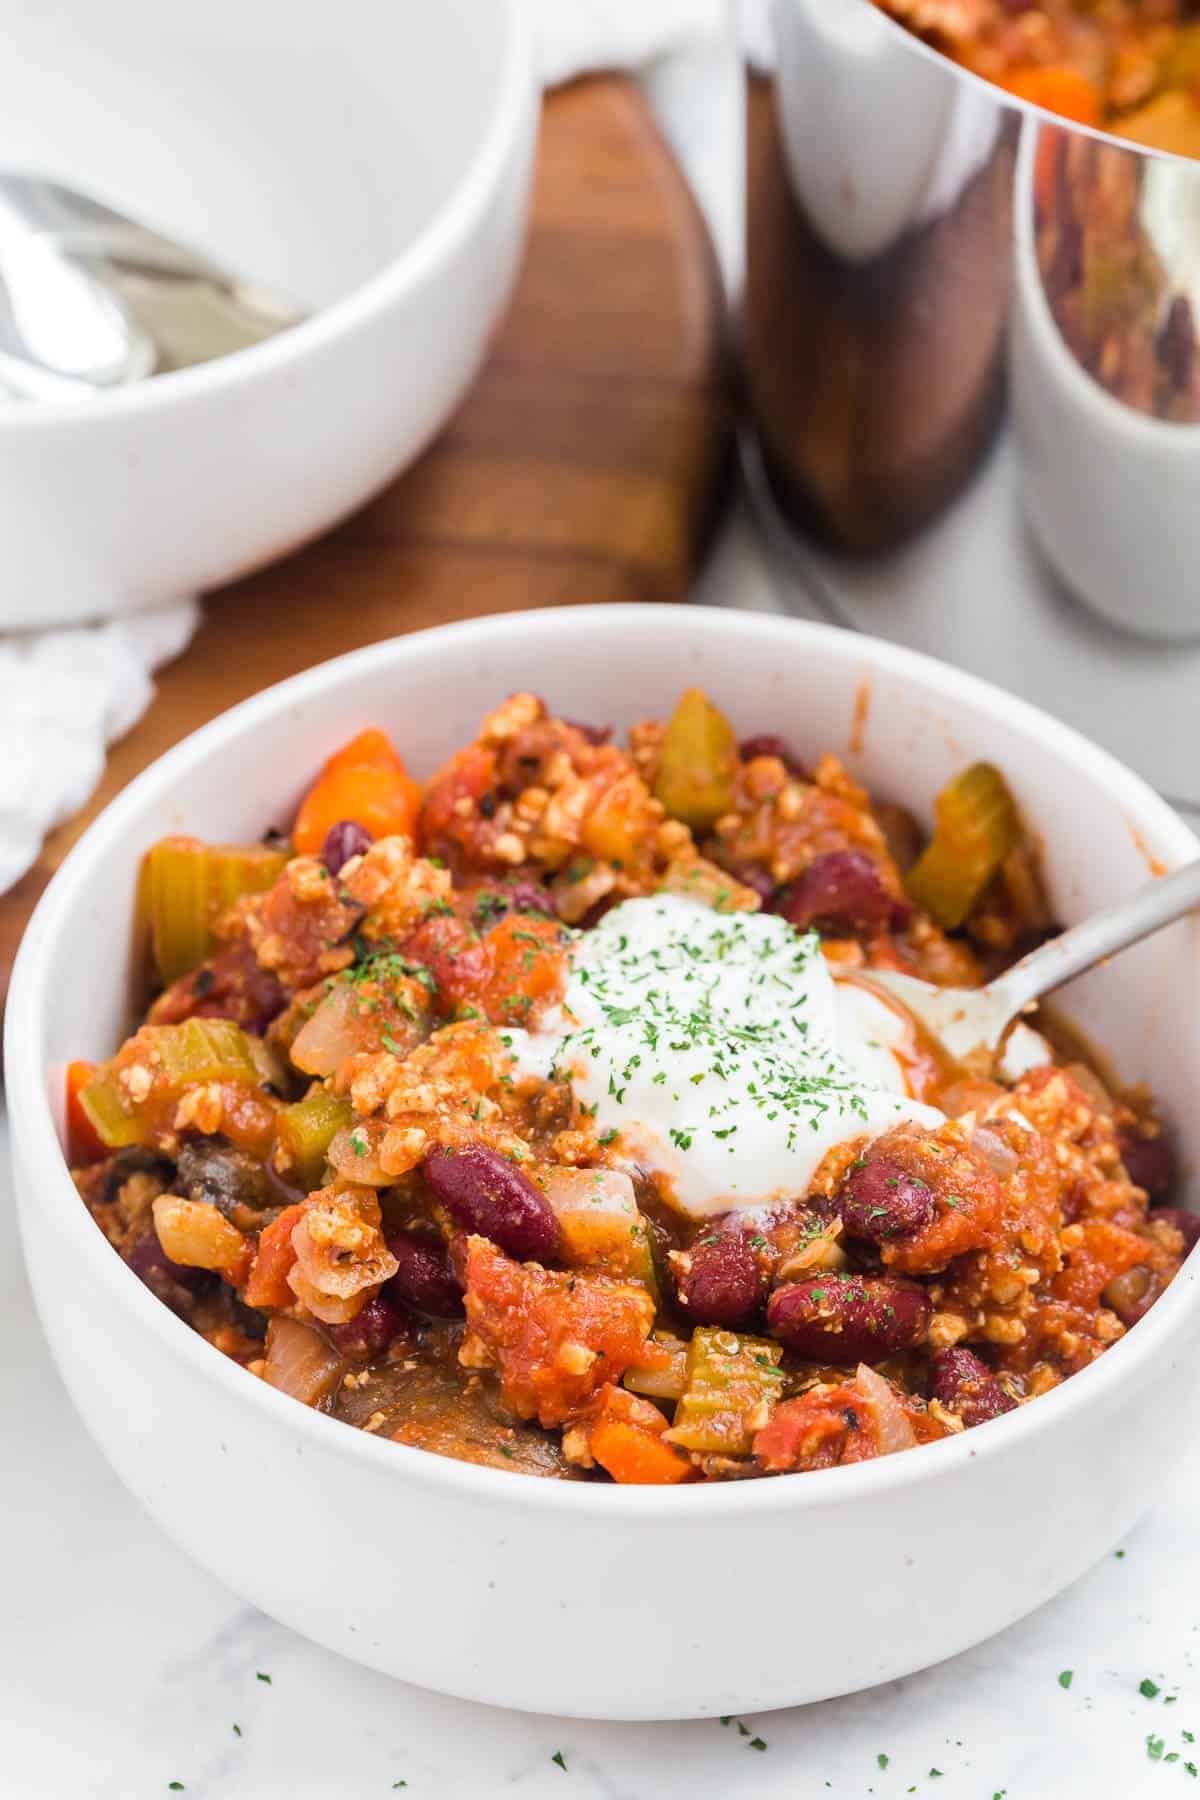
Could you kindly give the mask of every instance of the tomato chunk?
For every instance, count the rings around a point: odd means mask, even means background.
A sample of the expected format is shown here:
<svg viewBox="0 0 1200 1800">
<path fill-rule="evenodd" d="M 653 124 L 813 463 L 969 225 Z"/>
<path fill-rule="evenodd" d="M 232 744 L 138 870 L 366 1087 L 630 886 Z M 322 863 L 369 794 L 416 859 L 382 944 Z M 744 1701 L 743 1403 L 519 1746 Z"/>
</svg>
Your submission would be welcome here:
<svg viewBox="0 0 1200 1800">
<path fill-rule="evenodd" d="M 484 1237 L 471 1236 L 461 1252 L 468 1331 L 459 1357 L 467 1367 L 498 1368 L 506 1401 L 521 1418 L 537 1417 L 543 1426 L 560 1425 L 579 1411 L 606 1382 L 614 1382 L 640 1355 L 654 1321 L 654 1302 L 644 1287 L 591 1273 L 550 1271 L 535 1263 L 519 1264 L 504 1255 Z"/>
</svg>

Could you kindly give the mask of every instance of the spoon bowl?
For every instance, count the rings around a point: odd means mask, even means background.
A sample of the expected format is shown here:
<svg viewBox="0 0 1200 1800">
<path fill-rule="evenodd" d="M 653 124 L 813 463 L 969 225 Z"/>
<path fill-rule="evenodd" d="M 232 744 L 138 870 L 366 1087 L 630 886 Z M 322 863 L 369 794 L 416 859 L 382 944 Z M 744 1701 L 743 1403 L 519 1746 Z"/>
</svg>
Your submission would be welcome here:
<svg viewBox="0 0 1200 1800">
<path fill-rule="evenodd" d="M 1155 879 L 1130 897 L 1104 909 L 1035 949 L 991 982 L 975 990 L 939 987 L 900 973 L 883 970 L 861 970 L 860 978 L 898 999 L 957 1061 L 976 1049 L 995 1050 L 1011 1022 L 1033 1006 L 1038 999 L 1120 951 L 1200 908 L 1200 862 L 1198 858 L 1167 876 Z"/>
</svg>

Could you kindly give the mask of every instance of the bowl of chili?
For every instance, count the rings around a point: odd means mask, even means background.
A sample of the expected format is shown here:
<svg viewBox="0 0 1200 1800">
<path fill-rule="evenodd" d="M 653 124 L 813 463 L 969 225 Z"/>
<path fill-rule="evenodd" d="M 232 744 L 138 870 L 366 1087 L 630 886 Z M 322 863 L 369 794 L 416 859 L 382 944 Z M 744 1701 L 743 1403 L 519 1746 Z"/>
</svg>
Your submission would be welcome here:
<svg viewBox="0 0 1200 1800">
<path fill-rule="evenodd" d="M 1075 1578 L 1145 1511 L 1183 1437 L 1200 1316 L 1187 1212 L 1192 1092 L 1200 1075 L 1195 926 L 1179 925 L 1068 990 L 1069 1031 L 1037 1019 L 1005 1068 L 952 1069 L 863 1007 L 854 983 L 874 962 L 962 981 L 1196 852 L 1193 835 L 1135 776 L 1043 714 L 929 659 L 828 628 L 748 615 L 591 607 L 474 622 L 371 647 L 256 696 L 170 752 L 105 810 L 52 882 L 23 942 L 7 1007 L 6 1058 L 22 1237 L 40 1315 L 75 1404 L 116 1470 L 178 1544 L 255 1604 L 338 1651 L 411 1681 L 500 1704 L 601 1717 L 683 1717 L 792 1704 L 898 1677 L 998 1631 Z"/>
</svg>

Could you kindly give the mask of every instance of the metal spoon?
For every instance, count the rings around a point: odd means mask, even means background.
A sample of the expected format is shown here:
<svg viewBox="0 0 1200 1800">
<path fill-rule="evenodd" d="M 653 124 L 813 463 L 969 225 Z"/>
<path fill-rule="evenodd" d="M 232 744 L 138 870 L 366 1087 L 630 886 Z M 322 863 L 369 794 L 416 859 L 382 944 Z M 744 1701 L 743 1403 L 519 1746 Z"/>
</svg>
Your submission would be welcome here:
<svg viewBox="0 0 1200 1800">
<path fill-rule="evenodd" d="M 1009 1024 L 1036 1000 L 1104 960 L 1200 907 L 1200 858 L 1165 877 L 1155 879 L 1131 897 L 1097 913 L 1031 952 L 993 981 L 975 990 L 940 988 L 913 977 L 884 970 L 857 970 L 856 977 L 893 995 L 936 1037 L 953 1057 L 960 1058 L 976 1048 L 995 1049 Z"/>
<path fill-rule="evenodd" d="M 0 384 L 16 397 L 48 400 L 80 397 L 244 348 L 298 322 L 305 314 L 294 303 L 247 283 L 198 252 L 61 183 L 0 170 Z"/>
</svg>

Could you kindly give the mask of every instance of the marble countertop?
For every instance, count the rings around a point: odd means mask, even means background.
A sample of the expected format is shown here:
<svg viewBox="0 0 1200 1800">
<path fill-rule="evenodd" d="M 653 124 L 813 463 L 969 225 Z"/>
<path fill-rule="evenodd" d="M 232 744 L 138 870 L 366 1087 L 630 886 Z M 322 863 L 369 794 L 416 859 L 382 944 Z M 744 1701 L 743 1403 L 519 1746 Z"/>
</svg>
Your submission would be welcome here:
<svg viewBox="0 0 1200 1800">
<path fill-rule="evenodd" d="M 1200 1697 L 1200 1577 L 1193 1544 L 1200 1507 L 1200 1446 L 1188 1447 L 1159 1506 L 1122 1548 L 1051 1605 L 981 1648 L 898 1684 L 825 1704 L 728 1723 L 605 1725 L 506 1713 L 409 1688 L 322 1651 L 243 1604 L 171 1546 L 119 1484 L 75 1417 L 37 1327 L 14 1236 L 5 1135 L 0 1124 L 0 1520 L 0 1794 L 13 1800 L 147 1800 L 181 1791 L 193 1800 L 361 1800 L 393 1793 L 475 1800 L 507 1793 L 584 1800 L 805 1800 L 922 1795 L 944 1800 L 1128 1800 L 1200 1791 Z M 692 73 L 671 66 L 654 83 L 664 118 L 704 197 L 727 271 L 737 276 L 736 212 L 728 186 L 735 101 L 714 70 L 701 108 Z M 710 603 L 779 608 L 782 588 L 746 516 L 735 512 L 697 597 Z M 1160 1690 L 1148 1699 L 1138 1689 L 1146 1678 Z"/>
</svg>

